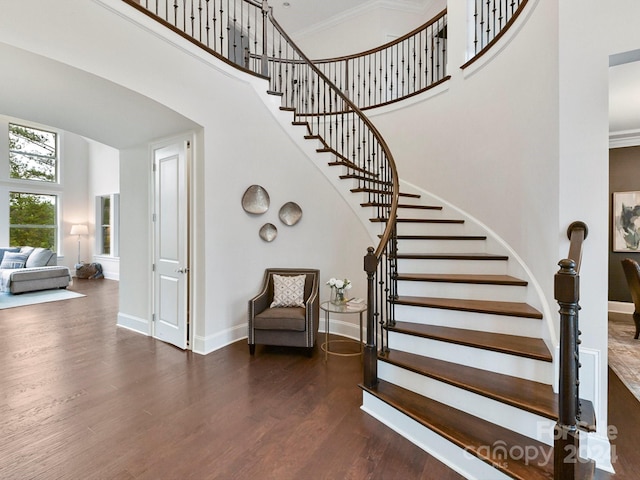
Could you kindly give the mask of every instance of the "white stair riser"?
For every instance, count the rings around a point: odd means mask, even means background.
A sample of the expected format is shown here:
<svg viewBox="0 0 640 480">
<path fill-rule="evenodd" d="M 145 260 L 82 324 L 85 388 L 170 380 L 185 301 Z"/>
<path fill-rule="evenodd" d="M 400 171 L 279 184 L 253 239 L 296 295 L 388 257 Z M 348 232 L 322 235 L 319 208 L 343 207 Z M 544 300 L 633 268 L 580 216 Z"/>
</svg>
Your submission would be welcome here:
<svg viewBox="0 0 640 480">
<path fill-rule="evenodd" d="M 433 223 L 413 223 L 399 222 L 397 225 L 397 235 L 462 235 L 467 234 L 467 229 L 465 224 Z"/>
<path fill-rule="evenodd" d="M 445 216 L 441 210 L 435 209 L 428 209 L 406 208 L 398 208 L 397 213 L 397 218 L 405 218 L 428 219 L 434 219 L 451 218 Z M 400 202 L 402 204 L 408 204 L 408 202 L 405 202 L 401 197 Z"/>
<path fill-rule="evenodd" d="M 403 296 L 412 296 L 485 300 L 512 302 L 526 302 L 526 287 L 518 286 L 480 284 L 437 282 L 409 281 L 400 280 L 398 283 L 398 295 Z"/>
<path fill-rule="evenodd" d="M 510 480 L 510 478 L 441 436 L 423 426 L 414 420 L 367 392 L 363 392 L 363 403 L 361 409 L 401 435 L 467 479 L 472 480 Z"/>
<path fill-rule="evenodd" d="M 509 316 L 472 312 L 468 312 L 434 308 L 419 307 L 404 305 L 395 305 L 395 317 L 396 321 L 402 321 L 469 329 L 489 332 L 500 333 L 540 338 L 542 333 L 542 321 L 538 319 L 513 317 Z"/>
<path fill-rule="evenodd" d="M 492 274 L 503 275 L 507 273 L 507 261 L 503 260 L 472 260 L 432 259 L 404 259 L 400 258 L 398 261 L 398 273 L 438 273 L 461 274 Z"/>
<path fill-rule="evenodd" d="M 552 363 L 461 345 L 394 332 L 390 332 L 388 345 L 393 350 L 398 350 L 480 369 L 530 380 L 551 385 L 555 376 Z"/>
<path fill-rule="evenodd" d="M 460 253 L 482 253 L 486 252 L 486 242 L 483 240 L 408 240 L 398 239 L 398 253 L 449 253 L 453 252 Z"/>
<path fill-rule="evenodd" d="M 378 374 L 379 378 L 462 411 L 546 444 L 553 445 L 553 427 L 555 421 L 472 392 L 424 376 L 378 360 Z"/>
</svg>

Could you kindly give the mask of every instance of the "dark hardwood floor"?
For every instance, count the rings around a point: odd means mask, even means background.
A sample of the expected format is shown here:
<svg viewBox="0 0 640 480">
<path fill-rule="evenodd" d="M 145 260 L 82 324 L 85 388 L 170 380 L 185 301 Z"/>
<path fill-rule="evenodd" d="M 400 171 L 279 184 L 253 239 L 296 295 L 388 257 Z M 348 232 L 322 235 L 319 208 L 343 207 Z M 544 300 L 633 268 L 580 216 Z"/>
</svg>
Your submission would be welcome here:
<svg viewBox="0 0 640 480">
<path fill-rule="evenodd" d="M 4 480 L 45 479 L 367 479 L 459 479 L 463 478 L 359 409 L 361 402 L 361 365 L 359 357 L 330 357 L 326 365 L 319 350 L 309 359 L 303 351 L 259 346 L 253 359 L 244 340 L 205 356 L 184 352 L 161 342 L 115 326 L 117 310 L 117 282 L 105 280 L 77 280 L 71 288 L 88 295 L 82 298 L 0 311 L 0 478 Z"/>
<path fill-rule="evenodd" d="M 256 479 L 459 479 L 463 478 L 359 409 L 361 402 L 361 364 L 358 357 L 330 357 L 326 364 L 319 350 L 311 359 L 298 350 L 258 346 L 255 357 L 250 357 L 244 340 L 202 357 L 115 326 L 117 310 L 117 281 L 76 280 L 71 288 L 88 296 L 82 298 L 0 311 L 0 479 Z M 636 443 L 640 430 L 640 404 L 610 371 L 610 423 L 618 429 L 615 445 L 617 475 L 597 478 L 636 479 L 640 461 Z"/>
</svg>

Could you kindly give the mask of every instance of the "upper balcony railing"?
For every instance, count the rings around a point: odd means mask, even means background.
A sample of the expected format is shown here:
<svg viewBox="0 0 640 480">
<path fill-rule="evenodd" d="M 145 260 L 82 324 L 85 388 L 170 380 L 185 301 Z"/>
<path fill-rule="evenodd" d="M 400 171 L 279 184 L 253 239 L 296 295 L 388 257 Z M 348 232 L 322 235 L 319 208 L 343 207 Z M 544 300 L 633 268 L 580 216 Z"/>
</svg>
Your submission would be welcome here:
<svg viewBox="0 0 640 480">
<path fill-rule="evenodd" d="M 362 109 L 375 107 L 401 100 L 420 93 L 447 79 L 446 71 L 447 65 L 447 13 L 445 9 L 432 19 L 409 33 L 384 45 L 361 53 L 335 58 L 313 61 L 326 75 Z"/>
<path fill-rule="evenodd" d="M 502 37 L 515 21 L 523 10 L 529 0 L 472 0 L 473 4 L 470 14 L 473 15 L 473 39 L 470 58 L 461 68 L 465 68 L 483 55 Z"/>
<path fill-rule="evenodd" d="M 311 61 L 315 66 L 361 109 L 370 108 L 394 102 L 420 93 L 447 79 L 447 15 L 444 9 L 435 17 L 409 33 L 382 46 L 357 54 L 335 58 Z M 277 36 L 270 35 L 266 19 L 262 14 L 264 2 L 244 0 L 125 0 L 149 14 L 177 33 L 199 45 L 226 62 L 246 71 L 263 76 L 267 75 L 266 57 L 276 58 L 278 49 L 282 47 Z"/>
</svg>

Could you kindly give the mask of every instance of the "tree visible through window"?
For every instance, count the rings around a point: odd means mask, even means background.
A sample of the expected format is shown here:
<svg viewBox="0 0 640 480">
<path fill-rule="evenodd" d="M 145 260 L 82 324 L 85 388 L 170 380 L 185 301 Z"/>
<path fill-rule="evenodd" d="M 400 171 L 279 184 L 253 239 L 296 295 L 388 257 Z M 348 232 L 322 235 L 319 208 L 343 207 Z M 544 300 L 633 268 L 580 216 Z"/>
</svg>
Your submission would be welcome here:
<svg viewBox="0 0 640 480">
<path fill-rule="evenodd" d="M 49 182 L 57 182 L 57 137 L 55 133 L 15 124 L 9 124 L 9 150 L 10 172 L 11 178 Z"/>
<path fill-rule="evenodd" d="M 55 251 L 57 232 L 57 199 L 55 195 L 14 192 L 10 192 L 10 246 L 27 246 L 49 248 Z"/>
</svg>

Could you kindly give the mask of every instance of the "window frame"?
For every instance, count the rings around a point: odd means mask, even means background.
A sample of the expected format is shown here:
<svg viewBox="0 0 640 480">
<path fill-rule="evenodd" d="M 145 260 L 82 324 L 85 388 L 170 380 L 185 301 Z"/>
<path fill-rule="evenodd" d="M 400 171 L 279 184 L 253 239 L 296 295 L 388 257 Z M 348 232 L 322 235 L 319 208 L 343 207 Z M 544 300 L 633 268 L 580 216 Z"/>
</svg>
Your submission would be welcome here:
<svg viewBox="0 0 640 480">
<path fill-rule="evenodd" d="M 60 194 L 51 192 L 45 193 L 41 192 L 25 191 L 21 189 L 12 189 L 10 188 L 8 192 L 9 199 L 8 206 L 8 219 L 9 219 L 7 228 L 8 232 L 9 240 L 8 244 L 11 246 L 11 231 L 14 228 L 32 229 L 41 228 L 50 228 L 54 230 L 53 241 L 53 245 L 46 248 L 51 248 L 52 251 L 58 251 L 60 232 Z M 11 224 L 11 198 L 12 194 L 53 197 L 54 201 L 54 224 Z M 17 246 L 26 246 L 24 245 L 14 245 Z M 28 245 L 31 246 L 39 246 L 37 245 Z"/>
<path fill-rule="evenodd" d="M 56 197 L 56 229 L 54 249 L 59 258 L 63 257 L 64 220 L 63 215 L 64 210 L 64 138 L 65 132 L 53 127 L 13 117 L 0 115 L 0 128 L 5 130 L 0 135 L 0 196 L 7 207 L 0 209 L 0 243 L 10 244 L 10 193 L 23 193 L 39 195 L 52 195 Z M 56 150 L 57 154 L 56 165 L 56 182 L 52 182 L 30 179 L 12 178 L 10 169 L 9 148 L 10 125 L 17 125 L 37 130 L 56 134 Z"/>
<path fill-rule="evenodd" d="M 95 220 L 95 251 L 97 256 L 115 258 L 119 258 L 119 207 L 120 203 L 119 199 L 120 193 L 111 193 L 113 194 L 96 195 L 95 206 L 96 211 Z M 110 228 L 110 241 L 109 243 L 110 253 L 104 253 L 104 244 L 103 227 L 108 225 Z M 104 223 L 103 210 L 103 200 L 108 197 L 110 201 L 109 223 Z"/>
<path fill-rule="evenodd" d="M 54 129 L 35 125 L 28 122 L 21 122 L 9 120 L 7 123 L 7 136 L 8 140 L 7 157 L 9 170 L 8 171 L 8 181 L 23 182 L 38 185 L 61 185 L 61 180 L 60 176 L 61 170 L 61 132 Z M 18 150 L 12 150 L 9 148 L 11 135 L 11 126 L 15 126 L 55 135 L 55 156 L 54 181 L 16 177 L 11 177 L 11 153 L 15 153 L 28 156 Z"/>
</svg>

